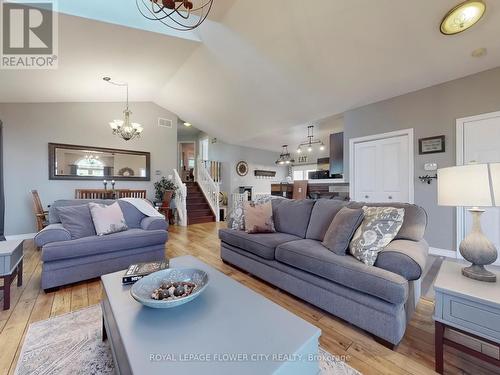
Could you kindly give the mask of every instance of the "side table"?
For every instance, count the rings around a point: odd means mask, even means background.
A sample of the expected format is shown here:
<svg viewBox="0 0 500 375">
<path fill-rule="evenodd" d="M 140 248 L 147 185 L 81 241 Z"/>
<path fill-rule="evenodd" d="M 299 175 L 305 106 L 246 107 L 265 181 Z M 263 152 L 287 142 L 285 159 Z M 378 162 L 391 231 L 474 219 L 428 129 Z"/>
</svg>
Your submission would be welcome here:
<svg viewBox="0 0 500 375">
<path fill-rule="evenodd" d="M 483 282 L 467 278 L 461 274 L 461 268 L 467 263 L 460 261 L 447 260 L 444 261 L 436 279 L 434 287 L 436 296 L 434 316 L 435 324 L 435 368 L 438 373 L 443 374 L 444 361 L 443 354 L 444 345 L 448 345 L 456 349 L 500 367 L 500 281 L 500 268 L 489 265 L 488 269 L 497 275 L 497 282 L 493 283 Z"/>
<path fill-rule="evenodd" d="M 13 240 L 11 241 L 0 241 L 0 278 L 3 279 L 3 285 L 0 290 L 3 290 L 4 296 L 3 310 L 8 310 L 10 307 L 10 286 L 17 275 L 17 286 L 22 286 L 23 260 L 23 240 Z"/>
</svg>

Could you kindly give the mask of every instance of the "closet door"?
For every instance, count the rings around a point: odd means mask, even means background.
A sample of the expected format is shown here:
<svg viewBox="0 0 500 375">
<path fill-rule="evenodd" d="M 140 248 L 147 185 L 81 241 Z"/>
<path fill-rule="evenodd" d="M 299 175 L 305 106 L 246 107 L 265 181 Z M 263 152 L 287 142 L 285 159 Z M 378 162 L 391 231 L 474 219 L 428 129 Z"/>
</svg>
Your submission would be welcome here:
<svg viewBox="0 0 500 375">
<path fill-rule="evenodd" d="M 357 201 L 376 202 L 409 202 L 410 198 L 409 193 L 409 174 L 411 173 L 408 168 L 409 162 L 409 156 L 408 151 L 409 143 L 408 136 L 396 136 L 398 137 L 384 138 L 378 140 L 354 143 L 354 195 L 353 199 Z"/>
</svg>

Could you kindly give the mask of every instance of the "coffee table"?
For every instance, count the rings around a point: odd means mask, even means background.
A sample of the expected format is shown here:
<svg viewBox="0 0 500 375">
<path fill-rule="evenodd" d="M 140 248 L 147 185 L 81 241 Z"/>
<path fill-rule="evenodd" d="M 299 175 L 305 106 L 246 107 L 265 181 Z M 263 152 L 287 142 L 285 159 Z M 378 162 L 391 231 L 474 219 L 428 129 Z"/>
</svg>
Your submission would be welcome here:
<svg viewBox="0 0 500 375">
<path fill-rule="evenodd" d="M 288 374 L 315 374 L 319 372 L 317 353 L 321 330 L 192 256 L 184 256 L 170 259 L 170 268 L 198 268 L 207 272 L 211 282 L 198 298 L 186 304 L 170 309 L 153 309 L 143 306 L 130 296 L 130 286 L 121 285 L 122 271 L 102 276 L 103 290 L 103 338 L 110 341 L 117 373 L 122 375 L 189 374 Z"/>
</svg>

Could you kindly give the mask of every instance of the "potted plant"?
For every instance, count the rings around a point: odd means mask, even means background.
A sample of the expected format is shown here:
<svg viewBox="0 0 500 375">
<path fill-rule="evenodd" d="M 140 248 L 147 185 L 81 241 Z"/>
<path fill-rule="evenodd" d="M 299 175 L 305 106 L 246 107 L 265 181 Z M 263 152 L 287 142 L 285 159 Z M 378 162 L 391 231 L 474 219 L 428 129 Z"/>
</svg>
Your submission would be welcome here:
<svg viewBox="0 0 500 375">
<path fill-rule="evenodd" d="M 170 207 L 170 201 L 175 198 L 176 192 L 178 188 L 173 181 L 163 176 L 159 181 L 154 183 L 155 192 L 155 196 L 157 201 L 162 202 L 162 206 Z"/>
</svg>

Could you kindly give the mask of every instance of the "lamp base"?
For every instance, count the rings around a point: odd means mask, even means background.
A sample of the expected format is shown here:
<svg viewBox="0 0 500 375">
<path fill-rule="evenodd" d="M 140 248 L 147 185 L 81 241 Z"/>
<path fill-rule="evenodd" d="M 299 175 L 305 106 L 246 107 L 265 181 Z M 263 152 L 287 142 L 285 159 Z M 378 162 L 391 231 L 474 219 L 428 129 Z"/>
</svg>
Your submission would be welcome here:
<svg viewBox="0 0 500 375">
<path fill-rule="evenodd" d="M 476 265 L 474 264 L 468 267 L 464 267 L 462 270 L 462 274 L 467 277 L 473 279 L 480 281 L 489 282 L 496 282 L 496 275 L 493 273 L 485 269 L 485 267 L 481 265 Z"/>
</svg>

